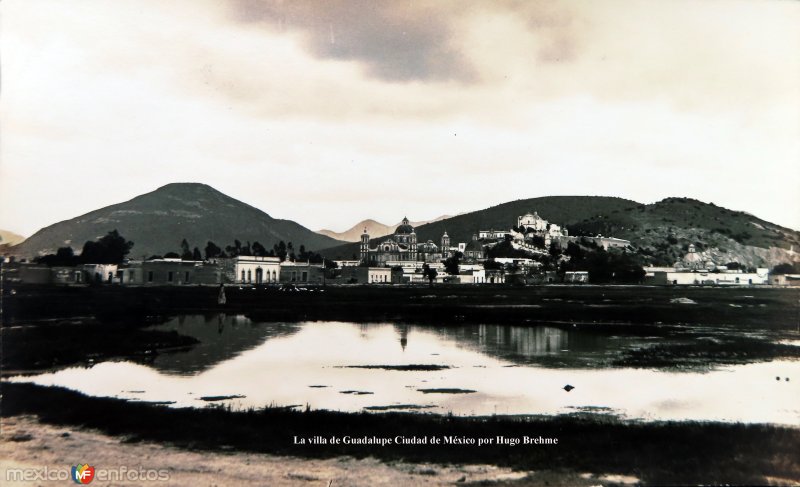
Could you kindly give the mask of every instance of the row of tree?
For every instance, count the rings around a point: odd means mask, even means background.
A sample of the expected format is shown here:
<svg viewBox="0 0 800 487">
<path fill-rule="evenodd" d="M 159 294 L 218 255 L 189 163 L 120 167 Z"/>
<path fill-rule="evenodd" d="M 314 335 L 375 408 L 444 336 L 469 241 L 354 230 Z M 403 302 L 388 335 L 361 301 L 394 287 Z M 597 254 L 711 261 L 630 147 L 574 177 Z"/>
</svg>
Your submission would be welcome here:
<svg viewBox="0 0 800 487">
<path fill-rule="evenodd" d="M 50 266 L 73 266 L 86 263 L 101 264 L 117 264 L 122 262 L 132 249 L 134 243 L 125 239 L 116 229 L 95 241 L 85 241 L 80 255 L 75 255 L 71 246 L 62 247 L 58 249 L 56 253 L 39 257 L 34 261 Z"/>
<path fill-rule="evenodd" d="M 162 258 L 180 258 L 184 260 L 208 260 L 218 258 L 245 256 L 266 257 L 277 257 L 282 261 L 321 263 L 325 262 L 322 255 L 308 250 L 301 244 L 299 249 L 295 249 L 292 242 L 286 243 L 282 240 L 272 246 L 274 248 L 268 249 L 258 241 L 243 243 L 236 238 L 232 245 L 228 245 L 223 249 L 212 241 L 208 241 L 202 254 L 198 246 L 192 249 L 185 237 L 181 243 L 181 253 L 171 252 L 162 256 L 154 255 L 149 259 Z"/>
<path fill-rule="evenodd" d="M 203 255 L 197 246 L 192 249 L 185 237 L 181 243 L 181 253 L 170 252 L 162 256 L 154 255 L 148 259 L 167 258 L 177 258 L 198 261 L 216 258 L 243 256 L 278 257 L 282 261 L 297 261 L 315 263 L 321 263 L 325 260 L 320 254 L 307 250 L 303 244 L 296 250 L 291 242 L 287 243 L 281 241 L 275 244 L 272 249 L 267 249 L 258 242 L 242 244 L 239 240 L 234 240 L 233 245 L 226 246 L 224 250 L 218 246 L 214 242 L 208 241 Z M 69 246 L 59 248 L 55 254 L 49 254 L 36 258 L 35 261 L 49 266 L 73 266 L 86 263 L 101 264 L 121 264 L 133 248 L 134 243 L 125 239 L 116 229 L 97 240 L 85 242 L 79 255 L 75 254 L 73 248 Z"/>
</svg>

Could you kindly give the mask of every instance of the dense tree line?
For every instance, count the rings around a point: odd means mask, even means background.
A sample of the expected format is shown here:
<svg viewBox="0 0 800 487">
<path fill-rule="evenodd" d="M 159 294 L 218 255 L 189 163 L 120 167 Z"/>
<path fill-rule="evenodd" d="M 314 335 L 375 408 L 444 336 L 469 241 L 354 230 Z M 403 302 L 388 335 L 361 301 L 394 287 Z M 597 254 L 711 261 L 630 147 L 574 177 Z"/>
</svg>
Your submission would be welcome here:
<svg viewBox="0 0 800 487">
<path fill-rule="evenodd" d="M 800 274 L 800 262 L 795 262 L 793 263 L 784 263 L 776 265 L 772 270 L 771 273 L 775 275 L 792 274 Z"/>
<path fill-rule="evenodd" d="M 113 230 L 106 235 L 95 241 L 89 241 L 85 242 L 80 255 L 75 255 L 71 246 L 63 247 L 59 248 L 55 254 L 49 254 L 35 259 L 36 262 L 51 266 L 73 266 L 86 263 L 99 264 L 117 264 L 122 262 L 129 253 L 135 243 L 129 241 L 119 234 L 117 230 Z"/>
<path fill-rule="evenodd" d="M 268 249 L 258 241 L 252 243 L 248 241 L 243 243 L 236 238 L 233 243 L 222 248 L 213 242 L 208 241 L 202 253 L 197 246 L 192 251 L 186 239 L 181 241 L 181 254 L 173 252 L 164 255 L 164 257 L 179 258 L 186 260 L 208 260 L 218 258 L 225 258 L 241 256 L 270 257 L 277 257 L 282 261 L 318 263 L 323 263 L 323 257 L 319 254 L 308 250 L 302 244 L 296 250 L 292 242 L 286 243 L 282 240 L 272 246 L 274 248 Z M 152 256 L 151 259 L 160 257 Z"/>
<path fill-rule="evenodd" d="M 598 246 L 587 248 L 570 241 L 563 254 L 570 257 L 569 260 L 561 262 L 558 272 L 563 273 L 570 271 L 588 271 L 591 282 L 598 283 L 618 282 L 631 283 L 641 282 L 645 275 L 641 257 L 635 254 L 627 252 L 609 252 Z"/>
</svg>

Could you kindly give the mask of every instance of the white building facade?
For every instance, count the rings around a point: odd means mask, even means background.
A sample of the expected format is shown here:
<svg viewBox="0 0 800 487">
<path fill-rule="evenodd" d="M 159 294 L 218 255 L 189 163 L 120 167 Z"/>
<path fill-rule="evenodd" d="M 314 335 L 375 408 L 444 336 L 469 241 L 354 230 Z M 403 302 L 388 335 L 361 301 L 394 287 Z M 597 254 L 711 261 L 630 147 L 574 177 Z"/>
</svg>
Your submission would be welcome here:
<svg viewBox="0 0 800 487">
<path fill-rule="evenodd" d="M 278 257 L 237 256 L 234 260 L 234 282 L 241 284 L 259 284 L 278 283 L 280 280 L 280 275 L 281 263 Z"/>
</svg>

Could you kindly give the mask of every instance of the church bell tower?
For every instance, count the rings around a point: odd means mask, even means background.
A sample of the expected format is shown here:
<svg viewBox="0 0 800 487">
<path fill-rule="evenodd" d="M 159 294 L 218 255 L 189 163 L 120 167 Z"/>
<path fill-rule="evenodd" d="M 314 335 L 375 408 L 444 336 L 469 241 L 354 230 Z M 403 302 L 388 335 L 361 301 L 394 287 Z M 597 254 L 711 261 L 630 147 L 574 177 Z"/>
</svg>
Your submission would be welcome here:
<svg viewBox="0 0 800 487">
<path fill-rule="evenodd" d="M 360 258 L 363 264 L 369 262 L 369 236 L 366 226 L 362 235 L 361 234 L 360 254 Z"/>
<path fill-rule="evenodd" d="M 442 257 L 445 258 L 449 257 L 450 239 L 450 238 L 446 231 L 445 231 L 441 238 L 441 249 Z"/>
</svg>

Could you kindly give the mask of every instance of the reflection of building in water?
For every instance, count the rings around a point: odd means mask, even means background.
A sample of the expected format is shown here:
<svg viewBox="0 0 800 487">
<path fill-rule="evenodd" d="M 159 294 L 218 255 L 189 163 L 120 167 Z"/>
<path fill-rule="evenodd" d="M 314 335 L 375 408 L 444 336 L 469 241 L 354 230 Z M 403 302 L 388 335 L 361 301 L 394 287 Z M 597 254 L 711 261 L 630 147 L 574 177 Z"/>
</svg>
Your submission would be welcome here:
<svg viewBox="0 0 800 487">
<path fill-rule="evenodd" d="M 558 353 L 569 348 L 569 333 L 558 328 L 546 327 L 507 327 L 492 325 L 478 325 L 478 342 L 481 348 L 487 351 L 491 351 L 508 353 L 509 352 L 525 356 L 538 356 Z"/>
</svg>

